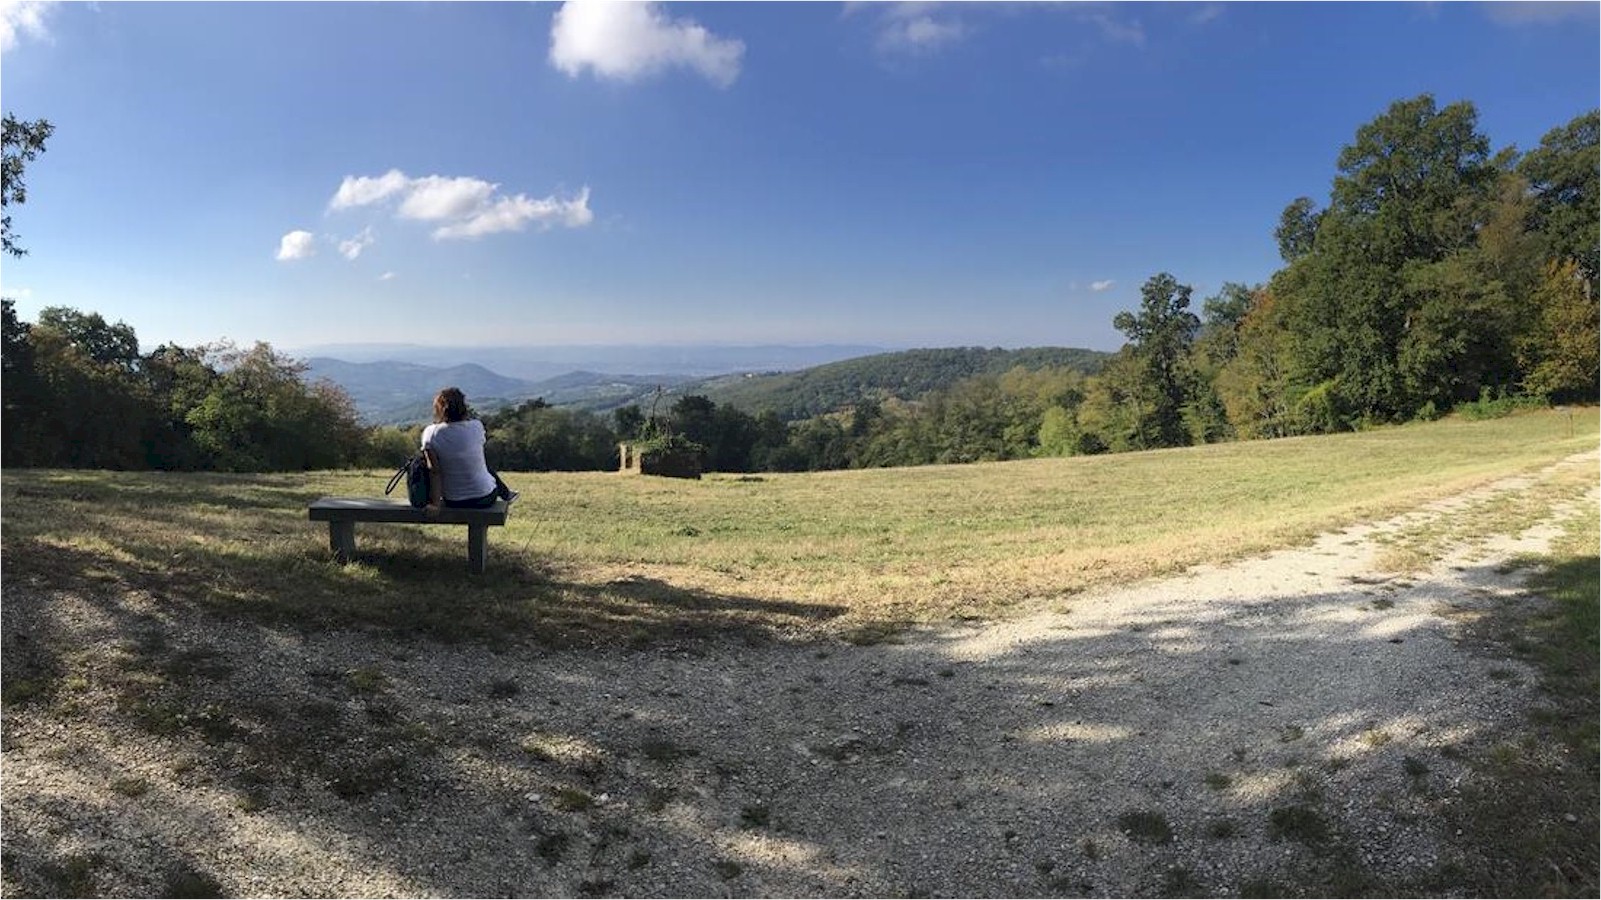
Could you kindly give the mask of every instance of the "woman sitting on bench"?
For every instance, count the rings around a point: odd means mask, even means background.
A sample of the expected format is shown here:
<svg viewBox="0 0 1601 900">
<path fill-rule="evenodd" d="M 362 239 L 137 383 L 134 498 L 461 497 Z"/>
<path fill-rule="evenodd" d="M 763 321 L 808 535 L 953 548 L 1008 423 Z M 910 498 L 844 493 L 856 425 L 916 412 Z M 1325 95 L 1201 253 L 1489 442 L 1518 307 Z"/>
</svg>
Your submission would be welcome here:
<svg viewBox="0 0 1601 900">
<path fill-rule="evenodd" d="M 430 472 L 430 497 L 426 512 L 430 516 L 437 516 L 441 507 L 481 509 L 491 507 L 498 500 L 513 501 L 519 493 L 511 490 L 487 466 L 484 451 L 486 432 L 481 420 L 467 417 L 467 404 L 463 392 L 455 387 L 447 387 L 439 392 L 434 401 L 434 423 L 423 429 L 421 447 L 427 459 Z"/>
</svg>

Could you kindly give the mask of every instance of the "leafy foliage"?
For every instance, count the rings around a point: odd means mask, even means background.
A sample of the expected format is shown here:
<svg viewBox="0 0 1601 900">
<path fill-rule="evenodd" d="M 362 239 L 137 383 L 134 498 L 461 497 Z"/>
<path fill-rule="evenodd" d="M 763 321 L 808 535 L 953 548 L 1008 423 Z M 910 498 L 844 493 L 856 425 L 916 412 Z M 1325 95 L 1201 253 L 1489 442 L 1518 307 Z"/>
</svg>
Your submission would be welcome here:
<svg viewBox="0 0 1601 900">
<path fill-rule="evenodd" d="M 46 142 L 53 133 L 55 127 L 47 120 L 24 121 L 16 118 L 14 114 L 6 113 L 3 119 L 3 150 L 0 154 L 0 199 L 0 206 L 6 210 L 0 229 L 0 248 L 6 253 L 20 257 L 28 253 L 16 241 L 17 235 L 13 232 L 9 210 L 12 205 L 25 203 L 27 198 L 24 176 L 26 164 L 36 159 L 38 154 L 44 151 Z"/>
<path fill-rule="evenodd" d="M 5 306 L 6 365 L 4 371 L 6 465 L 252 471 L 301 470 L 349 465 L 370 457 L 368 433 L 360 427 L 344 393 L 327 381 L 308 385 L 301 379 L 302 366 L 261 343 L 244 352 L 228 345 L 188 348 L 166 345 L 140 356 L 135 331 L 123 322 L 107 323 L 102 316 L 60 307 L 46 308 L 32 326 L 18 321 L 9 300 Z"/>
</svg>

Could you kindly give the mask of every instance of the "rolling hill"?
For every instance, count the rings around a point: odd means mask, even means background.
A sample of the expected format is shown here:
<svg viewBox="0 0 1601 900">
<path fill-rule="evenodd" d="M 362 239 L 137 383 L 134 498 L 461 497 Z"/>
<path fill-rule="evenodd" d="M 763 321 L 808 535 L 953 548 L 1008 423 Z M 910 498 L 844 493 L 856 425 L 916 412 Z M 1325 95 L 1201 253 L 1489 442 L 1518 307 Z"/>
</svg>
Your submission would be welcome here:
<svg viewBox="0 0 1601 900">
<path fill-rule="evenodd" d="M 999 374 L 1019 366 L 1032 370 L 1056 365 L 1094 374 L 1111 354 L 1087 349 L 1044 347 L 1015 349 L 971 348 L 920 349 L 878 354 L 831 363 L 795 372 L 735 375 L 708 379 L 683 386 L 679 392 L 703 394 L 718 404 L 727 404 L 753 414 L 771 410 L 787 420 L 805 419 L 852 405 L 864 398 L 914 400 L 931 391 L 947 388 L 960 381 L 981 374 Z"/>
<path fill-rule="evenodd" d="M 920 349 L 873 354 L 790 371 L 742 372 L 695 379 L 681 374 L 622 375 L 584 370 L 538 380 L 504 376 L 476 363 L 439 367 L 396 361 L 351 362 L 327 356 L 307 359 L 306 380 L 328 379 L 348 392 L 362 421 L 378 425 L 405 425 L 430 420 L 432 396 L 443 386 L 460 387 L 476 409 L 488 412 L 538 397 L 553 405 L 604 413 L 629 404 L 647 405 L 658 387 L 665 388 L 670 398 L 698 394 L 753 414 L 771 410 L 787 420 L 805 419 L 852 405 L 864 398 L 912 400 L 979 374 L 998 374 L 1018 366 L 1031 369 L 1057 365 L 1094 373 L 1109 354 L 1087 349 L 1041 347 L 1012 350 L 977 348 Z"/>
</svg>

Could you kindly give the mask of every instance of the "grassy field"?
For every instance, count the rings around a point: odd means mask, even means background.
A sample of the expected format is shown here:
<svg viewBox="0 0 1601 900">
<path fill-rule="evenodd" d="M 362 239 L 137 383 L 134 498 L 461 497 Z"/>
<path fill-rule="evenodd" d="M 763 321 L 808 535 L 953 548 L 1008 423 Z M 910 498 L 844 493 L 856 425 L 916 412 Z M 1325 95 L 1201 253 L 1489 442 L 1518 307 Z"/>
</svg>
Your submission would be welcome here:
<svg viewBox="0 0 1601 900">
<path fill-rule="evenodd" d="M 1512 474 L 1531 471 L 1597 445 L 1597 411 L 1541 412 L 1482 422 L 1452 420 L 1351 434 L 1118 455 L 991 464 L 787 475 L 718 475 L 696 482 L 594 473 L 503 473 L 522 494 L 506 528 L 491 530 L 489 571 L 479 578 L 467 575 L 463 528 L 359 526 L 357 564 L 341 567 L 329 560 L 326 527 L 306 520 L 306 504 L 322 495 L 380 495 L 389 471 L 237 475 L 11 470 L 2 477 L 6 584 L 46 590 L 139 591 L 216 611 L 302 625 L 399 629 L 450 639 L 526 636 L 553 643 L 621 640 L 638 643 L 726 629 L 756 638 L 789 632 L 874 636 L 907 622 L 996 617 L 1055 605 L 1086 588 L 1162 574 L 1298 542 L 1326 529 L 1393 513 Z M 1581 493 L 1586 484 L 1569 484 L 1557 492 Z"/>
</svg>

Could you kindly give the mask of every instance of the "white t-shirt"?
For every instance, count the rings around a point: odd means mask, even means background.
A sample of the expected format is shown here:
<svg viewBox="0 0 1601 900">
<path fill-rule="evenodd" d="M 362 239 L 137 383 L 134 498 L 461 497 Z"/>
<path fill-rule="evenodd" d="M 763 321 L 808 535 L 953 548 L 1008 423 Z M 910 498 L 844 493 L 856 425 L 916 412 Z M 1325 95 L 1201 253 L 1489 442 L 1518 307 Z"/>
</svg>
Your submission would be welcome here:
<svg viewBox="0 0 1601 900">
<path fill-rule="evenodd" d="M 481 498 L 495 490 L 495 483 L 487 468 L 484 453 L 486 434 L 482 421 L 475 419 L 467 419 L 462 421 L 430 424 L 424 429 L 421 439 L 421 448 L 435 452 L 442 471 L 441 491 L 445 500 L 457 501 Z"/>
</svg>

